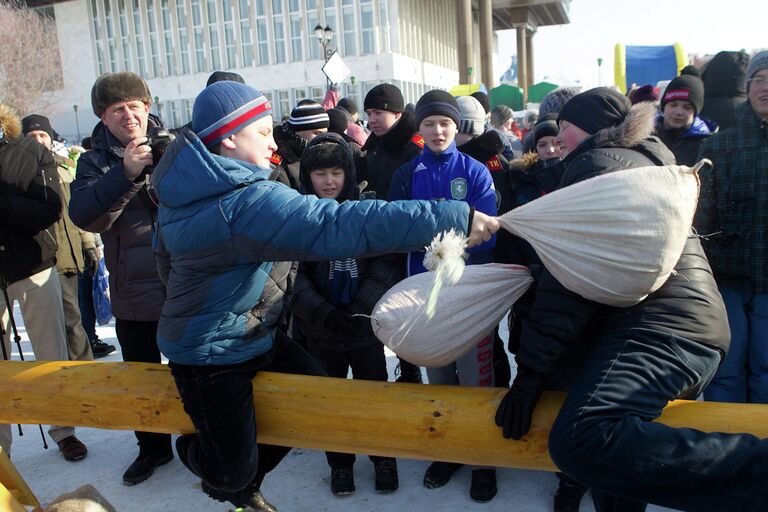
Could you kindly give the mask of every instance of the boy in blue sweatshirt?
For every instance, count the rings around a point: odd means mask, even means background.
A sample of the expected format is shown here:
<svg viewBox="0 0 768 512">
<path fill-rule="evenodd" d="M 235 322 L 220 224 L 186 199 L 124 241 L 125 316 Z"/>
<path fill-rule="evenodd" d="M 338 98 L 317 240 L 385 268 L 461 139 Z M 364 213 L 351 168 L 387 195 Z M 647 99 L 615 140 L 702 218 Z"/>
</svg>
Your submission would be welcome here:
<svg viewBox="0 0 768 512">
<path fill-rule="evenodd" d="M 434 90 L 422 95 L 416 106 L 416 120 L 426 146 L 421 154 L 398 169 L 393 178 L 389 195 L 389 201 L 412 199 L 438 200 L 456 200 L 466 202 L 475 211 L 494 216 L 497 212 L 495 191 L 492 177 L 485 165 L 458 151 L 454 140 L 461 120 L 461 115 L 455 98 L 445 91 Z M 493 345 L 492 332 L 479 341 L 476 348 L 446 367 L 426 369 L 430 384 L 476 386 L 493 386 Z M 495 468 L 475 468 L 472 473 L 470 495 L 473 500 L 480 502 L 490 501 L 496 494 Z M 423 484 L 428 488 L 437 488 L 446 484 L 461 465 L 438 461 L 431 464 L 425 474 Z M 495 235 L 489 240 L 468 250 L 468 265 L 492 262 L 492 249 L 495 244 Z M 410 252 L 407 257 L 407 276 L 427 271 L 423 266 L 424 250 Z"/>
</svg>

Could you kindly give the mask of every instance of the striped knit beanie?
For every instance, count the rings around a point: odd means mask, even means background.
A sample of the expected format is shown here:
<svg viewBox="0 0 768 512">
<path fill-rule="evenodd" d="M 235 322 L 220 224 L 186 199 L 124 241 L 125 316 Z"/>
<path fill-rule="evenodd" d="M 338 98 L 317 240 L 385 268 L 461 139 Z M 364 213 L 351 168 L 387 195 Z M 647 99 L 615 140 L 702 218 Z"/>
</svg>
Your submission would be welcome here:
<svg viewBox="0 0 768 512">
<path fill-rule="evenodd" d="M 208 86 L 198 95 L 193 106 L 192 127 L 204 144 L 210 148 L 259 119 L 272 114 L 272 107 L 268 100 L 257 90 L 247 85 L 231 81 L 220 81 Z"/>
<path fill-rule="evenodd" d="M 486 113 L 481 103 L 475 98 L 471 96 L 461 96 L 456 99 L 461 116 L 461 121 L 458 128 L 459 133 L 463 133 L 473 136 L 483 135 L 485 122 Z"/>
<path fill-rule="evenodd" d="M 329 128 L 330 124 L 329 117 L 321 105 L 315 102 L 301 102 L 292 111 L 288 123 L 291 128 L 294 132 L 298 131 L 319 129 L 324 128 Z"/>
<path fill-rule="evenodd" d="M 416 105 L 416 121 L 418 126 L 427 117 L 437 115 L 448 117 L 453 120 L 457 127 L 461 124 L 461 114 L 456 99 L 448 92 L 441 90 L 432 90 L 425 93 L 418 101 Z"/>
</svg>

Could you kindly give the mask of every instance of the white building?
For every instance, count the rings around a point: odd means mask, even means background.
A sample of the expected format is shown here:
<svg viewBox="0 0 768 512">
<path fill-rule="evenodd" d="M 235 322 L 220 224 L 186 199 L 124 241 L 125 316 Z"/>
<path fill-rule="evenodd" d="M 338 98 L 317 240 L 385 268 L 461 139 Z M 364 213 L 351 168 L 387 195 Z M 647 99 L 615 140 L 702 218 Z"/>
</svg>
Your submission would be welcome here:
<svg viewBox="0 0 768 512">
<path fill-rule="evenodd" d="M 354 98 L 362 110 L 363 94 L 380 82 L 395 83 L 403 92 L 406 102 L 415 102 L 424 91 L 434 88 L 447 89 L 459 83 L 456 0 L 47 0 L 32 0 L 27 3 L 39 6 L 55 19 L 62 64 L 63 88 L 54 92 L 52 106 L 46 113 L 56 130 L 70 141 L 89 135 L 97 120 L 91 110 L 90 87 L 103 72 L 134 71 L 146 79 L 155 101 L 153 109 L 172 128 L 190 121 L 193 102 L 213 70 L 235 71 L 272 100 L 276 120 L 290 113 L 293 106 L 304 97 L 322 101 L 326 87 L 321 46 L 313 31 L 317 25 L 332 27 L 334 35 L 328 46 L 331 51 L 337 50 L 353 74 L 341 84 L 341 95 Z M 473 33 L 469 45 L 475 70 L 480 68 L 479 42 L 478 19 L 473 11 Z M 541 4 L 541 0 L 522 2 L 508 1 L 492 3 L 520 4 L 513 9 L 501 9 L 494 5 L 494 28 L 507 28 L 497 11 L 514 12 L 526 3 Z M 478 71 L 469 77 L 478 83 Z M 495 69 L 488 76 L 499 76 Z"/>
</svg>

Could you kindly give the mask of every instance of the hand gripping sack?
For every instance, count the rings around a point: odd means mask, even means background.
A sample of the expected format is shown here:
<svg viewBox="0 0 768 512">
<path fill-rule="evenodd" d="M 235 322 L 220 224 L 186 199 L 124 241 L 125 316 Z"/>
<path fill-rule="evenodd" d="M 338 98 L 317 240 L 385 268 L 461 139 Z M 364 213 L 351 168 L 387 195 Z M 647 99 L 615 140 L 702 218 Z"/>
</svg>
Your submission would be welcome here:
<svg viewBox="0 0 768 512">
<path fill-rule="evenodd" d="M 697 203 L 699 186 L 698 171 L 706 161 L 702 161 L 693 168 L 682 166 L 656 166 L 631 169 L 601 175 L 555 191 L 515 209 L 499 218 L 502 227 L 530 242 L 546 267 L 564 287 L 590 300 L 611 306 L 626 307 L 636 304 L 665 283 L 680 257 L 691 227 Z"/>
<path fill-rule="evenodd" d="M 458 282 L 454 285 L 442 288 L 437 298 L 434 316 L 430 320 L 425 313 L 427 300 L 433 285 L 435 272 L 420 273 L 403 280 L 388 291 L 375 306 L 372 315 L 372 328 L 378 339 L 399 356 L 412 363 L 427 367 L 440 367 L 452 363 L 465 354 L 497 325 L 514 303 L 529 287 L 533 281 L 527 268 L 519 265 L 487 264 L 467 266 Z"/>
</svg>

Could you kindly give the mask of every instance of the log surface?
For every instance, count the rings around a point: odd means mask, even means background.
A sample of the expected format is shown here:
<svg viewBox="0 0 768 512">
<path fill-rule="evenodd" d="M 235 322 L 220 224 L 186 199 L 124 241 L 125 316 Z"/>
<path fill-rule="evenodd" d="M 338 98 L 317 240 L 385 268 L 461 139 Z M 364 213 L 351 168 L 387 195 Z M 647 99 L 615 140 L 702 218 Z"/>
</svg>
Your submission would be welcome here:
<svg viewBox="0 0 768 512">
<path fill-rule="evenodd" d="M 458 462 L 469 464 L 555 471 L 547 450 L 547 436 L 564 398 L 564 393 L 545 393 L 537 407 L 529 434 L 521 441 L 505 440 L 493 420 L 496 408 L 507 389 L 481 388 L 358 381 L 262 372 L 254 379 L 254 397 L 260 441 L 271 444 L 332 451 Z M 190 433 L 194 431 L 191 421 L 184 412 L 169 368 L 165 365 L 141 363 L 71 362 L 34 362 L 0 361 L 0 377 L 4 397 L 0 402 L 0 423 L 75 425 L 107 429 L 148 431 L 166 433 Z M 670 403 L 659 421 L 672 426 L 722 432 L 749 432 L 760 437 L 768 437 L 768 405 L 729 404 L 680 400 Z"/>
</svg>

